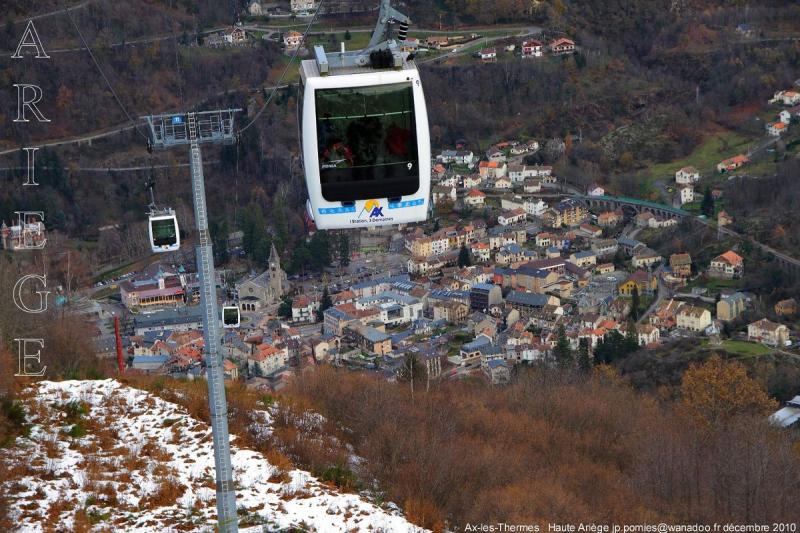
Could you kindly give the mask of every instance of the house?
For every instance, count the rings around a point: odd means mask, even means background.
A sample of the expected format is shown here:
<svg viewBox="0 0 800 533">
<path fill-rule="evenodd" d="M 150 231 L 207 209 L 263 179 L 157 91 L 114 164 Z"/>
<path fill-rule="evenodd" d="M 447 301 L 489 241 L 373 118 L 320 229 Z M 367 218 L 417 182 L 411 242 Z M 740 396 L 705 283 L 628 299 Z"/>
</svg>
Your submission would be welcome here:
<svg viewBox="0 0 800 533">
<path fill-rule="evenodd" d="M 316 318 L 315 312 L 319 309 L 320 305 L 319 300 L 313 299 L 313 300 L 304 294 L 302 294 L 295 297 L 292 302 L 292 320 L 296 322 L 304 322 L 311 323 L 315 322 Z"/>
<path fill-rule="evenodd" d="M 748 339 L 753 341 L 772 346 L 785 346 L 789 338 L 789 330 L 787 326 L 770 321 L 765 318 L 748 325 Z"/>
<path fill-rule="evenodd" d="M 573 53 L 576 47 L 575 42 L 567 38 L 559 38 L 549 43 L 548 47 L 553 54 L 564 54 Z"/>
<path fill-rule="evenodd" d="M 602 187 L 597 184 L 593 184 L 588 188 L 587 193 L 588 196 L 603 196 L 605 195 L 605 191 L 603 187 Z"/>
<path fill-rule="evenodd" d="M 655 310 L 649 317 L 650 324 L 666 330 L 674 328 L 677 324 L 677 314 L 681 308 L 687 304 L 681 301 L 671 299 L 666 301 L 662 301 Z"/>
<path fill-rule="evenodd" d="M 507 171 L 507 163 L 496 161 L 481 161 L 479 164 L 479 173 L 482 179 L 496 179 L 505 176 Z"/>
<path fill-rule="evenodd" d="M 775 304 L 774 309 L 776 315 L 781 316 L 791 316 L 797 314 L 797 301 L 793 298 L 779 301 Z"/>
<path fill-rule="evenodd" d="M 471 288 L 469 297 L 470 309 L 480 311 L 488 310 L 491 306 L 500 304 L 503 302 L 501 286 L 485 283 L 478 283 Z"/>
<path fill-rule="evenodd" d="M 536 193 L 541 192 L 542 184 L 541 180 L 530 178 L 526 178 L 523 183 L 523 191 L 526 193 Z"/>
<path fill-rule="evenodd" d="M 601 227 L 612 227 L 618 225 L 623 219 L 623 214 L 618 211 L 607 211 L 598 215 L 597 221 L 597 225 Z"/>
<path fill-rule="evenodd" d="M 495 61 L 497 58 L 497 53 L 496 48 L 488 48 L 486 49 L 481 49 L 478 54 L 481 60 L 486 61 Z"/>
<path fill-rule="evenodd" d="M 511 291 L 506 298 L 506 304 L 512 308 L 518 310 L 522 318 L 529 317 L 535 311 L 544 309 L 545 306 L 551 305 L 556 306 L 560 305 L 560 299 L 555 296 L 544 294 L 540 294 L 518 291 Z"/>
<path fill-rule="evenodd" d="M 648 324 L 644 324 L 636 327 L 637 338 L 639 346 L 646 346 L 658 343 L 660 339 L 660 330 L 655 326 Z"/>
<path fill-rule="evenodd" d="M 542 214 L 542 221 L 546 226 L 556 228 L 563 225 L 572 226 L 580 225 L 588 216 L 588 212 L 584 206 L 574 199 L 571 198 L 560 202 Z"/>
<path fill-rule="evenodd" d="M 477 242 L 470 244 L 469 248 L 471 252 L 474 259 L 479 262 L 486 262 L 490 261 L 491 257 L 491 251 L 490 244 L 486 242 Z"/>
<path fill-rule="evenodd" d="M 633 267 L 638 269 L 641 268 L 648 268 L 654 265 L 659 264 L 662 260 L 662 256 L 653 250 L 648 248 L 644 248 L 633 255 L 631 262 Z"/>
<path fill-rule="evenodd" d="M 573 263 L 582 268 L 585 268 L 596 265 L 597 259 L 597 255 L 594 251 L 590 250 L 583 251 L 577 252 L 571 254 L 569 260 Z"/>
<path fill-rule="evenodd" d="M 243 43 L 247 41 L 246 31 L 239 25 L 227 28 L 223 33 L 223 40 L 228 43 L 233 44 L 239 44 Z"/>
<path fill-rule="evenodd" d="M 724 296 L 717 302 L 716 307 L 717 319 L 723 321 L 729 321 L 737 319 L 745 309 L 747 300 L 744 294 L 737 292 L 730 295 Z"/>
<path fill-rule="evenodd" d="M 692 185 L 684 185 L 679 188 L 679 196 L 680 204 L 682 205 L 693 202 L 695 201 L 694 189 Z"/>
<path fill-rule="evenodd" d="M 676 254 L 672 254 L 669 259 L 670 267 L 674 276 L 685 278 L 691 276 L 692 266 L 692 260 L 689 253 L 680 253 Z"/>
<path fill-rule="evenodd" d="M 601 275 L 615 272 L 615 265 L 612 263 L 603 263 L 597 265 L 595 269 L 595 274 Z"/>
<path fill-rule="evenodd" d="M 264 14 L 264 11 L 260 2 L 260 0 L 251 0 L 247 8 L 248 14 L 252 16 L 260 16 Z"/>
<path fill-rule="evenodd" d="M 425 42 L 427 47 L 437 49 L 448 46 L 449 45 L 449 41 L 448 37 L 444 36 L 432 36 L 427 37 Z"/>
<path fill-rule="evenodd" d="M 694 183 L 700 181 L 700 173 L 695 167 L 691 166 L 686 166 L 676 171 L 675 176 L 675 180 L 678 185 L 685 185 Z"/>
<path fill-rule="evenodd" d="M 27 221 L 23 220 L 26 217 L 20 212 L 17 223 L 9 227 L 3 220 L 0 224 L 0 249 L 12 251 L 30 249 L 40 249 L 44 247 L 47 241 L 45 224 L 41 220 L 37 220 L 35 216 L 29 217 Z"/>
<path fill-rule="evenodd" d="M 492 385 L 504 385 L 509 383 L 511 378 L 511 367 L 509 363 L 502 359 L 492 359 L 481 363 L 481 368 L 490 380 Z"/>
<path fill-rule="evenodd" d="M 536 247 L 545 248 L 552 246 L 552 234 L 547 232 L 540 232 L 535 236 L 535 240 L 534 242 Z"/>
<path fill-rule="evenodd" d="M 311 12 L 316 10 L 318 1 L 314 0 L 290 0 L 290 8 L 292 13 L 305 12 Z"/>
<path fill-rule="evenodd" d="M 473 174 L 471 175 L 467 175 L 462 177 L 462 186 L 467 189 L 474 188 L 480 186 L 484 179 L 478 174 Z"/>
<path fill-rule="evenodd" d="M 526 213 L 524 209 L 519 208 L 513 210 L 504 212 L 498 216 L 498 225 L 506 226 L 520 222 L 526 220 Z"/>
<path fill-rule="evenodd" d="M 779 121 L 775 122 L 767 123 L 766 126 L 767 133 L 771 136 L 780 136 L 788 130 L 788 126 L 786 123 Z"/>
<path fill-rule="evenodd" d="M 186 276 L 163 266 L 161 263 L 155 263 L 150 265 L 140 273 L 119 283 L 119 287 L 121 303 L 128 309 L 141 308 L 175 307 L 184 304 L 187 290 L 187 283 Z"/>
<path fill-rule="evenodd" d="M 254 353 L 248 357 L 247 362 L 248 371 L 250 375 L 261 376 L 269 376 L 275 373 L 287 365 L 288 361 L 288 350 L 286 347 L 278 348 L 267 342 L 256 347 Z"/>
<path fill-rule="evenodd" d="M 527 40 L 522 43 L 522 57 L 543 57 L 543 43 L 537 40 Z"/>
<path fill-rule="evenodd" d="M 773 98 L 769 103 L 777 103 L 788 106 L 794 106 L 800 104 L 800 92 L 792 90 L 786 90 L 784 91 L 779 91 L 775 93 Z"/>
<path fill-rule="evenodd" d="M 471 165 L 474 161 L 475 157 L 473 151 L 459 150 L 443 150 L 436 158 L 439 163 L 446 164 L 453 164 L 465 166 Z"/>
<path fill-rule="evenodd" d="M 530 199 L 526 199 L 523 204 L 523 207 L 526 213 L 534 217 L 541 217 L 548 207 L 546 203 L 541 199 L 534 201 Z"/>
<path fill-rule="evenodd" d="M 586 223 L 584 223 L 579 226 L 579 230 L 582 234 L 591 238 L 598 238 L 602 236 L 602 228 Z"/>
<path fill-rule="evenodd" d="M 513 183 L 509 178 L 505 177 L 499 177 L 494 181 L 493 186 L 496 189 L 502 189 L 507 190 L 513 188 Z"/>
<path fill-rule="evenodd" d="M 702 332 L 711 324 L 712 320 L 710 311 L 702 307 L 691 305 L 683 305 L 676 314 L 677 326 L 679 328 L 697 332 Z"/>
<path fill-rule="evenodd" d="M 750 161 L 748 157 L 744 154 L 740 154 L 733 157 L 724 160 L 717 164 L 717 171 L 721 173 L 728 172 L 735 170 L 741 167 L 746 164 Z"/>
<path fill-rule="evenodd" d="M 720 211 L 717 215 L 717 222 L 718 226 L 724 226 L 729 225 L 733 223 L 733 217 L 725 211 Z"/>
<path fill-rule="evenodd" d="M 432 187 L 432 200 L 434 205 L 438 205 L 442 202 L 447 201 L 455 202 L 456 198 L 456 188 L 438 185 Z"/>
<path fill-rule="evenodd" d="M 743 274 L 743 258 L 731 250 L 730 250 L 713 259 L 708 270 L 708 275 L 713 278 L 722 279 L 731 279 L 739 277 Z"/>
<path fill-rule="evenodd" d="M 290 31 L 286 33 L 285 32 L 283 40 L 284 45 L 287 50 L 294 50 L 302 46 L 303 42 L 303 34 L 299 32 L 295 31 Z"/>
<path fill-rule="evenodd" d="M 789 125 L 791 122 L 792 117 L 792 113 L 788 110 L 784 109 L 785 110 L 781 110 L 778 114 L 778 120 L 782 123 Z"/>
<path fill-rule="evenodd" d="M 451 300 L 446 300 L 442 301 L 437 301 L 432 307 L 434 320 L 443 320 L 450 323 L 459 324 L 464 322 L 470 311 L 470 307 L 462 302 Z"/>
<path fill-rule="evenodd" d="M 470 206 L 483 206 L 485 200 L 486 194 L 476 189 L 471 189 L 466 195 L 464 199 L 464 204 Z"/>
<path fill-rule="evenodd" d="M 506 162 L 507 158 L 504 152 L 495 146 L 489 149 L 486 153 L 487 159 L 490 161 L 502 162 Z"/>
<path fill-rule="evenodd" d="M 635 287 L 640 295 L 652 294 L 658 289 L 658 284 L 656 276 L 643 270 L 637 270 L 624 281 L 617 285 L 618 293 L 625 296 L 631 296 Z"/>
<path fill-rule="evenodd" d="M 345 329 L 345 338 L 356 345 L 362 350 L 374 355 L 384 356 L 392 351 L 392 344 L 391 337 L 384 332 L 373 327 L 364 325 L 359 323 L 348 325 Z"/>
</svg>

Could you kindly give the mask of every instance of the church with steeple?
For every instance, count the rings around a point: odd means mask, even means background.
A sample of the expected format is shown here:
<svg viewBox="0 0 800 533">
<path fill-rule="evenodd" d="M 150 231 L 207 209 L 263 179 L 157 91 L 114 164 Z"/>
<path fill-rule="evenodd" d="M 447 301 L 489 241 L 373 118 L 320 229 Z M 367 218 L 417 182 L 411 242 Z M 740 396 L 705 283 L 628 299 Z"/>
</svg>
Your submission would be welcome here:
<svg viewBox="0 0 800 533">
<path fill-rule="evenodd" d="M 266 271 L 252 278 L 237 285 L 237 290 L 241 312 L 253 312 L 279 303 L 284 295 L 288 293 L 290 287 L 286 273 L 281 269 L 280 258 L 273 243 L 271 250 Z"/>
</svg>

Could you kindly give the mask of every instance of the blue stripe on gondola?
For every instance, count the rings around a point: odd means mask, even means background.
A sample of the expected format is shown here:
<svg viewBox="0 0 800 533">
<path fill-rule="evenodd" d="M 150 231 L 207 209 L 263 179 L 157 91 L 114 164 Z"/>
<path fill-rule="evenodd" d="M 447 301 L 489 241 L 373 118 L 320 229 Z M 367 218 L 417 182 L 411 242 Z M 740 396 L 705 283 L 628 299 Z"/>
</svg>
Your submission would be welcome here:
<svg viewBox="0 0 800 533">
<path fill-rule="evenodd" d="M 426 201 L 423 199 L 416 199 L 414 200 L 404 201 L 398 202 L 394 202 L 389 204 L 389 209 L 397 209 L 418 206 L 423 205 Z"/>
<path fill-rule="evenodd" d="M 348 213 L 354 213 L 356 210 L 355 206 L 350 206 L 346 207 L 326 208 L 319 208 L 319 213 L 323 215 L 330 215 Z"/>
</svg>

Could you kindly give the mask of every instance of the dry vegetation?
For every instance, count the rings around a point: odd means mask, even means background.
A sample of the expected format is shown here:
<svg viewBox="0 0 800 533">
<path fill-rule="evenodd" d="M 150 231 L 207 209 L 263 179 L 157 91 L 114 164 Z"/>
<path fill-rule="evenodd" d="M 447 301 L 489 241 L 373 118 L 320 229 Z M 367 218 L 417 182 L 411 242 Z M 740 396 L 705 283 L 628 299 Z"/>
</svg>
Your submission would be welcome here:
<svg viewBox="0 0 800 533">
<path fill-rule="evenodd" d="M 323 368 L 303 376 L 289 396 L 310 402 L 334 425 L 348 428 L 339 435 L 367 460 L 364 475 L 377 479 L 389 498 L 403 504 L 410 520 L 437 530 L 448 524 L 457 527 L 467 522 L 527 522 L 539 520 L 641 522 L 652 518 L 707 522 L 719 521 L 758 522 L 797 520 L 800 514 L 789 498 L 800 479 L 800 458 L 785 433 L 767 427 L 762 414 L 774 405 L 740 368 L 713 360 L 706 365 L 690 369 L 684 382 L 682 403 L 677 406 L 659 404 L 650 396 L 640 395 L 620 380 L 599 375 L 587 380 L 549 374 L 531 374 L 507 389 L 498 390 L 465 383 L 447 384 L 413 401 L 405 388 L 365 376 Z M 301 463 L 320 462 L 308 449 L 287 443 Z"/>
</svg>

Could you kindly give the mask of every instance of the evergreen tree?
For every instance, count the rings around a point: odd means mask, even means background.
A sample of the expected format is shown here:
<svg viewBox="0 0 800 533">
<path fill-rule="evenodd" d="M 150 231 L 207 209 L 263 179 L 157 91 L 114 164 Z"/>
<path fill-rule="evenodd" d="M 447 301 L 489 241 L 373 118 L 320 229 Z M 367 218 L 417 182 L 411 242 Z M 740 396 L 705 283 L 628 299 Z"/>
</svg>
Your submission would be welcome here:
<svg viewBox="0 0 800 533">
<path fill-rule="evenodd" d="M 213 252 L 215 263 L 217 265 L 223 265 L 227 263 L 230 257 L 228 246 L 228 227 L 226 222 L 211 221 L 209 225 L 209 230 L 212 238 Z"/>
<path fill-rule="evenodd" d="M 560 325 L 558 329 L 556 346 L 553 351 L 555 362 L 561 368 L 570 368 L 574 362 L 573 360 L 573 356 L 564 326 Z"/>
<path fill-rule="evenodd" d="M 463 243 L 459 252 L 458 261 L 458 266 L 463 267 L 472 266 L 472 261 L 471 256 L 469 251 Z"/>
<path fill-rule="evenodd" d="M 308 247 L 311 257 L 311 264 L 314 269 L 318 271 L 331 265 L 331 258 L 330 241 L 328 232 L 320 231 L 314 234 L 309 243 Z"/>
<path fill-rule="evenodd" d="M 346 30 L 344 37 L 345 40 L 348 41 L 352 39 L 352 36 L 349 30 Z"/>
<path fill-rule="evenodd" d="M 278 309 L 278 316 L 285 318 L 290 318 L 292 315 L 292 298 L 287 295 L 283 299 Z"/>
<path fill-rule="evenodd" d="M 588 373 L 591 369 L 592 364 L 589 352 L 589 344 L 588 339 L 584 339 L 586 338 L 580 340 L 578 352 L 577 357 L 577 362 L 579 370 L 583 373 Z"/>
<path fill-rule="evenodd" d="M 332 301 L 328 291 L 328 287 L 325 285 L 323 292 L 319 308 L 317 314 L 318 321 L 322 321 L 324 318 L 324 311 L 332 307 Z"/>
<path fill-rule="evenodd" d="M 635 321 L 639 320 L 640 297 L 638 287 L 638 285 L 634 285 L 632 292 L 632 303 L 631 318 Z"/>
<path fill-rule="evenodd" d="M 339 241 L 339 261 L 341 266 L 345 267 L 350 264 L 350 242 L 348 234 L 344 232 L 340 234 Z"/>
<path fill-rule="evenodd" d="M 636 326 L 634 322 L 630 321 L 627 328 L 625 337 L 620 350 L 622 356 L 626 356 L 639 348 L 638 335 Z"/>
<path fill-rule="evenodd" d="M 706 186 L 701 204 L 701 210 L 702 214 L 710 218 L 714 216 L 715 212 L 715 203 L 709 186 Z"/>
</svg>

